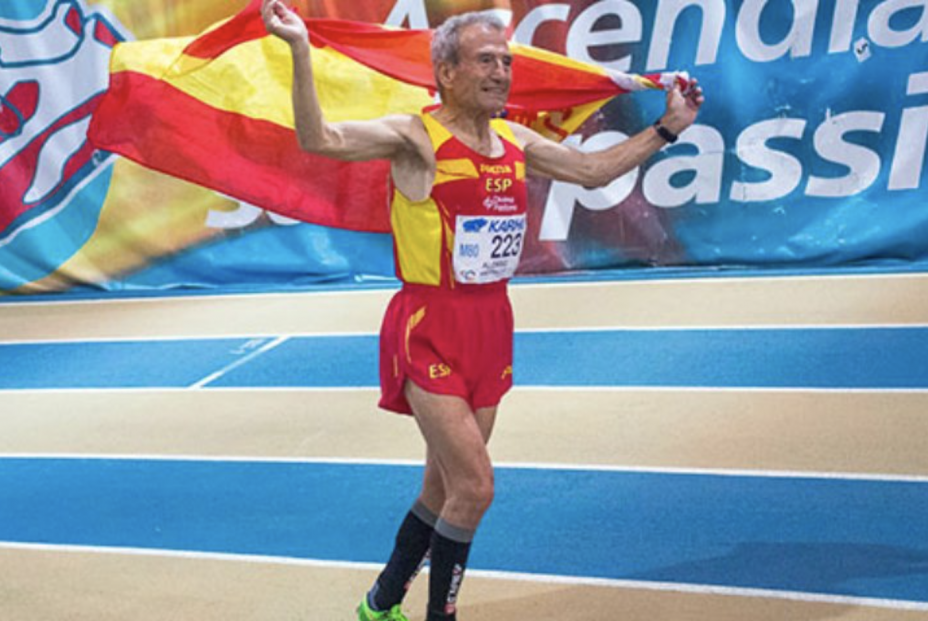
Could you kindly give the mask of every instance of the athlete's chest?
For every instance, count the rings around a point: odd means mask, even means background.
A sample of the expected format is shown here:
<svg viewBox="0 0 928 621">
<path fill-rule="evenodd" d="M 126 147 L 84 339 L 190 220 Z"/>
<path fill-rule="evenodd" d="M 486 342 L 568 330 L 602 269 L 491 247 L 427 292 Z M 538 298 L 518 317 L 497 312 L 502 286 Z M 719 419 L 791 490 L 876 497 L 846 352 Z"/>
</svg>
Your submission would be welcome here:
<svg viewBox="0 0 928 621">
<path fill-rule="evenodd" d="M 527 230 L 525 177 L 524 160 L 519 149 L 509 147 L 501 157 L 490 158 L 451 149 L 438 152 L 436 182 L 433 191 L 448 226 L 453 233 L 451 249 L 454 277 L 459 282 L 471 284 L 489 283 L 511 278 L 517 268 Z"/>
<path fill-rule="evenodd" d="M 520 150 L 508 145 L 500 157 L 487 157 L 477 154 L 463 146 L 451 144 L 436 153 L 433 195 L 450 215 L 472 215 L 503 216 L 524 214 L 526 205 L 525 170 L 524 158 Z"/>
</svg>

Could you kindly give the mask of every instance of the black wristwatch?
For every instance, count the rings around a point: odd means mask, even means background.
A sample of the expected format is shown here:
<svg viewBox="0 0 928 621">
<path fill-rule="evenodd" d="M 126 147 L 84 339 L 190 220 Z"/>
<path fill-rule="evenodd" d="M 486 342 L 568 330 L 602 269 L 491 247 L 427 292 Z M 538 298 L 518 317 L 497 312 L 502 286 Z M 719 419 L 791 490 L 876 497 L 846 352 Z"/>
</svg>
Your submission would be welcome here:
<svg viewBox="0 0 928 621">
<path fill-rule="evenodd" d="M 665 141 L 670 144 L 675 143 L 678 139 L 678 135 L 672 132 L 662 125 L 660 119 L 653 124 L 653 126 L 658 135 Z"/>
</svg>

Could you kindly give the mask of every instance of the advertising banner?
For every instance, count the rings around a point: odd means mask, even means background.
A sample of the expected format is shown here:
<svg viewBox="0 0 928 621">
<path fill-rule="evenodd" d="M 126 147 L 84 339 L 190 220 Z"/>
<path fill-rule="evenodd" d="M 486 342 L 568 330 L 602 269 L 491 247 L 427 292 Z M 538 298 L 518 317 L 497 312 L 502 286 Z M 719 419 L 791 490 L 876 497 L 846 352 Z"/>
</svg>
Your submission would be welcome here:
<svg viewBox="0 0 928 621">
<path fill-rule="evenodd" d="M 928 114 L 928 4 L 923 0 L 657 0 L 487 1 L 373 0 L 362 2 L 296 1 L 303 16 L 336 18 L 411 29 L 434 28 L 450 15 L 468 10 L 495 9 L 510 26 L 511 39 L 611 71 L 638 74 L 685 71 L 699 80 L 708 99 L 695 125 L 644 165 L 599 190 L 537 179 L 530 180 L 529 234 L 520 271 L 529 274 L 601 269 L 662 267 L 804 269 L 902 265 L 917 270 L 928 264 L 928 213 L 924 199 Z M 87 136 L 93 115 L 110 84 L 112 50 L 122 42 L 192 38 L 247 7 L 244 0 L 7 0 L 0 4 L 0 293 L 30 293 L 79 289 L 146 290 L 185 287 L 276 287 L 342 280 L 389 279 L 394 274 L 390 235 L 311 225 L 211 189 L 151 170 L 91 144 Z M 613 97 L 563 141 L 583 150 L 611 146 L 648 127 L 663 112 L 663 95 L 657 90 Z M 370 170 L 360 175 L 319 175 L 313 190 L 349 204 L 385 192 Z M 197 124 L 185 122 L 180 110 L 172 121 L 187 141 L 197 142 Z M 125 117 L 127 133 L 142 135 L 155 126 L 143 117 Z M 296 178 L 269 191 L 284 193 L 302 186 Z"/>
</svg>

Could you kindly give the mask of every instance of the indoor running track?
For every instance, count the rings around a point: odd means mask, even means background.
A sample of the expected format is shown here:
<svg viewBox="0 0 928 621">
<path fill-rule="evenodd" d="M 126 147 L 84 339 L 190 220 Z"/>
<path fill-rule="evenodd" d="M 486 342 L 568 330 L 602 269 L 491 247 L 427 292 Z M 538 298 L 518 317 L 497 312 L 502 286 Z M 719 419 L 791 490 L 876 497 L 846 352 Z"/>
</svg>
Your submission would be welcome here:
<svg viewBox="0 0 928 621">
<path fill-rule="evenodd" d="M 0 551 L 7 553 L 118 553 L 266 562 L 370 571 L 387 557 L 395 527 L 413 499 L 421 471 L 414 449 L 379 459 L 365 445 L 392 441 L 376 425 L 414 427 L 406 418 L 367 410 L 353 451 L 313 452 L 311 430 L 345 407 L 326 400 L 344 393 L 375 401 L 377 339 L 371 332 L 184 336 L 161 335 L 6 340 L 0 346 L 0 397 L 10 438 L 0 459 Z M 777 468 L 641 464 L 571 447 L 566 453 L 508 460 L 505 445 L 497 472 L 497 498 L 480 531 L 470 562 L 477 590 L 483 579 L 533 581 L 617 589 L 636 589 L 816 603 L 918 615 L 928 608 L 928 475 L 900 469 Z M 693 326 L 579 329 L 566 325 L 520 331 L 516 338 L 516 388 L 501 410 L 501 419 L 533 394 L 552 402 L 566 391 L 578 409 L 596 408 L 597 399 L 681 395 L 681 403 L 720 393 L 751 403 L 798 393 L 825 400 L 837 396 L 922 398 L 928 386 L 928 328 L 920 325 L 863 325 Z M 62 430 L 49 428 L 101 407 L 81 400 L 122 402 L 156 394 L 183 399 L 194 392 L 200 400 L 217 394 L 239 400 L 292 397 L 303 425 L 302 451 L 184 451 L 173 453 L 67 440 L 77 450 L 47 450 L 26 432 L 32 410 L 50 437 Z M 179 407 L 187 417 L 208 416 L 188 403 Z M 156 420 L 165 407 L 161 402 L 143 415 Z M 16 596 L 0 587 L 0 609 Z M 262 412 L 250 412 L 249 425 L 260 425 Z M 400 443 L 416 443 L 406 428 Z M 582 618 L 612 618 L 589 610 Z M 518 416 L 532 421 L 531 407 Z"/>
</svg>

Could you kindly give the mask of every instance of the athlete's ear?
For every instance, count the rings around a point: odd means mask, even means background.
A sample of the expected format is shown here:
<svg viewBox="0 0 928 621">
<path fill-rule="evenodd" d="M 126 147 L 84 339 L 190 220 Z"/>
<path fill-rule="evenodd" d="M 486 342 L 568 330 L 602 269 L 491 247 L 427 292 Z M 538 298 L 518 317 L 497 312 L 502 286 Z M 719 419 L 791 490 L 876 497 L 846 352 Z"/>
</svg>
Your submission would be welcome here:
<svg viewBox="0 0 928 621">
<path fill-rule="evenodd" d="M 438 65 L 437 75 L 438 85 L 440 90 L 444 90 L 448 89 L 453 81 L 455 66 L 450 63 L 445 62 Z"/>
</svg>

